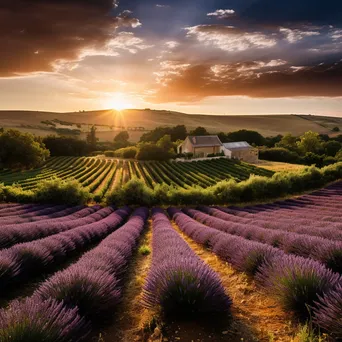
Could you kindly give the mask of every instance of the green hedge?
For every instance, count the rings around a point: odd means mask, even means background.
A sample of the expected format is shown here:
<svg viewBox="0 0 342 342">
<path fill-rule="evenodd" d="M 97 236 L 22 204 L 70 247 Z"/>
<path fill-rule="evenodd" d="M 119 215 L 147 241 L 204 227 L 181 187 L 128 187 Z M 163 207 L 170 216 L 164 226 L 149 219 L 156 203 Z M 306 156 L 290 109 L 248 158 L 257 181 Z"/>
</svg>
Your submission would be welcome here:
<svg viewBox="0 0 342 342">
<path fill-rule="evenodd" d="M 248 180 L 238 183 L 234 180 L 222 181 L 205 189 L 197 187 L 193 187 L 189 189 L 184 189 L 163 184 L 158 185 L 153 189 L 149 188 L 140 179 L 133 179 L 127 183 L 120 189 L 116 189 L 108 195 L 106 200 L 107 204 L 126 205 L 191 205 L 204 204 L 208 205 L 238 203 L 269 200 L 288 195 L 295 194 L 321 187 L 330 182 L 338 180 L 342 178 L 342 162 L 319 169 L 315 167 L 308 167 L 303 170 L 294 172 L 282 172 L 276 173 L 271 177 L 251 176 Z"/>
<path fill-rule="evenodd" d="M 86 188 L 84 188 L 76 179 L 71 179 L 63 180 L 59 178 L 52 178 L 52 179 L 40 181 L 35 190 L 23 190 L 20 185 L 6 186 L 0 183 L 0 202 L 8 202 L 31 203 L 35 202 L 40 203 L 63 204 L 72 205 L 85 204 L 91 199 L 91 195 Z"/>
</svg>

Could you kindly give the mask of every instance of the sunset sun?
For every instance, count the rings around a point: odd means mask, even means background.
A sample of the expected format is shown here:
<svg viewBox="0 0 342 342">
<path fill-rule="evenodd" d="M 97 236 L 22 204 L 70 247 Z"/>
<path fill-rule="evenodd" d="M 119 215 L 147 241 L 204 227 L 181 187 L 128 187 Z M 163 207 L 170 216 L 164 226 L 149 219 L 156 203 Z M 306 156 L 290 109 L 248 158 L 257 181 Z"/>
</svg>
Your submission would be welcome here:
<svg viewBox="0 0 342 342">
<path fill-rule="evenodd" d="M 119 111 L 127 109 L 132 108 L 132 105 L 123 93 L 117 93 L 112 96 L 108 98 L 105 102 L 105 107 Z"/>
</svg>

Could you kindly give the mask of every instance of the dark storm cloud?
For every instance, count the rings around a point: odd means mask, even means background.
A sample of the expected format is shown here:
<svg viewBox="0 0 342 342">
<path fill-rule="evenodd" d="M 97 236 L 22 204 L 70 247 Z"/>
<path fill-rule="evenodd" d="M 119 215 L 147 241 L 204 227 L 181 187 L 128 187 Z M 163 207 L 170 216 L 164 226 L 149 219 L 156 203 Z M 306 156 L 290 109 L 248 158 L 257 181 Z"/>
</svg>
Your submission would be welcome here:
<svg viewBox="0 0 342 342">
<path fill-rule="evenodd" d="M 322 96 L 331 97 L 342 96 L 342 62 L 329 65 L 318 65 L 311 67 L 297 67 L 285 66 L 286 62 L 281 60 L 256 61 L 223 65 L 202 64 L 193 66 L 186 64 L 169 63 L 160 74 L 159 83 L 162 85 L 152 100 L 158 102 L 197 101 L 210 96 L 242 96 L 272 98 L 307 96 Z"/>
<path fill-rule="evenodd" d="M 59 60 L 74 60 L 84 48 L 101 48 L 113 35 L 117 27 L 122 26 L 134 27 L 139 25 L 138 19 L 132 17 L 130 11 L 125 11 L 118 15 L 112 15 L 118 1 L 108 0 L 48 0 L 3 0 L 0 6 L 0 77 L 40 71 L 53 71 L 53 63 Z"/>
</svg>

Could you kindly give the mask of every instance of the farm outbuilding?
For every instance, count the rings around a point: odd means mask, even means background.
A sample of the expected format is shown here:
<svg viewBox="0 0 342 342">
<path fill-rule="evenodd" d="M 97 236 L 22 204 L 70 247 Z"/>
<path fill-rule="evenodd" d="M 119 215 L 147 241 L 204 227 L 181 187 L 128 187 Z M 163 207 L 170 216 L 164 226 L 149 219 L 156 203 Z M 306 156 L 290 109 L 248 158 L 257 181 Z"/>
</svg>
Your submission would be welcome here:
<svg viewBox="0 0 342 342">
<path fill-rule="evenodd" d="M 241 141 L 243 142 L 238 142 L 224 143 L 222 147 L 222 150 L 227 157 L 231 159 L 238 159 L 247 162 L 254 163 L 258 162 L 259 158 L 259 152 L 257 148 L 255 148 L 249 144 L 245 141 Z"/>
<path fill-rule="evenodd" d="M 192 153 L 196 157 L 205 157 L 209 154 L 216 154 L 222 152 L 222 143 L 217 135 L 210 135 L 206 136 L 189 136 L 184 140 L 182 144 L 179 145 L 177 149 L 179 154 L 184 153 Z"/>
<path fill-rule="evenodd" d="M 217 135 L 210 135 L 206 136 L 189 136 L 178 146 L 177 150 L 179 154 L 186 153 L 192 153 L 195 158 L 201 158 L 206 157 L 210 154 L 218 154 L 223 152 L 226 157 L 230 159 L 236 159 L 248 162 L 254 163 L 258 162 L 258 149 L 253 147 L 245 141 L 237 142 L 226 143 L 222 143 Z"/>
</svg>

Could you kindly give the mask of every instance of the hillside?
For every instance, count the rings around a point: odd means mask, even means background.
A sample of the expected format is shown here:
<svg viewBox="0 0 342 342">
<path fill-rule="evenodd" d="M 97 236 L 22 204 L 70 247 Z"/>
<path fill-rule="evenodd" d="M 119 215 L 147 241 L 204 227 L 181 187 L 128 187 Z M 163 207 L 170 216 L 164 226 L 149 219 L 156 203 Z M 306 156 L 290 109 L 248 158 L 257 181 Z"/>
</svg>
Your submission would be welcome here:
<svg viewBox="0 0 342 342">
<path fill-rule="evenodd" d="M 178 124 L 184 124 L 189 130 L 199 126 L 203 126 L 213 133 L 221 131 L 227 132 L 242 129 L 256 130 L 265 136 L 270 136 L 290 132 L 298 136 L 306 131 L 311 130 L 321 133 L 331 133 L 331 129 L 336 126 L 342 130 L 342 118 L 317 116 L 311 115 L 248 115 L 244 116 L 240 115 L 209 115 L 187 114 L 177 112 L 149 110 L 127 110 L 120 112 L 112 110 L 105 110 L 101 111 L 77 112 L 65 113 L 22 111 L 0 111 L 0 127 L 14 128 L 40 135 L 47 135 L 53 133 L 46 124 L 42 124 L 42 121 L 49 121 L 56 120 L 72 123 L 81 125 L 81 138 L 85 135 L 90 125 L 94 124 L 99 125 L 98 130 L 98 135 L 101 141 L 112 140 L 119 130 L 128 127 L 132 140 L 137 142 L 144 131 L 151 130 L 158 126 L 172 126 Z"/>
</svg>

